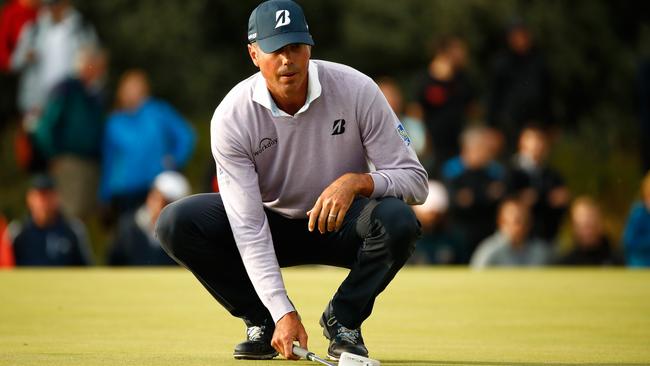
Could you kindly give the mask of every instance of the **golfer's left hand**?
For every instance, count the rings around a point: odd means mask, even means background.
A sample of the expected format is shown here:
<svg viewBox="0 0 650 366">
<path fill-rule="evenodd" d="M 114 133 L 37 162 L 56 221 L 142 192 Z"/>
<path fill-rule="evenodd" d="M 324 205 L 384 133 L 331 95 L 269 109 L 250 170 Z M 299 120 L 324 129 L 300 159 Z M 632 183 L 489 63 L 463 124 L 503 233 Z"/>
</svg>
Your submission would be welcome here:
<svg viewBox="0 0 650 366">
<path fill-rule="evenodd" d="M 307 212 L 309 218 L 308 227 L 309 231 L 313 231 L 317 225 L 320 233 L 323 234 L 327 232 L 337 231 L 341 228 L 346 214 L 356 195 L 359 194 L 366 196 L 370 196 L 374 188 L 374 184 L 369 174 L 355 173 L 347 173 L 337 179 L 326 188 L 320 195 L 312 209 Z"/>
</svg>

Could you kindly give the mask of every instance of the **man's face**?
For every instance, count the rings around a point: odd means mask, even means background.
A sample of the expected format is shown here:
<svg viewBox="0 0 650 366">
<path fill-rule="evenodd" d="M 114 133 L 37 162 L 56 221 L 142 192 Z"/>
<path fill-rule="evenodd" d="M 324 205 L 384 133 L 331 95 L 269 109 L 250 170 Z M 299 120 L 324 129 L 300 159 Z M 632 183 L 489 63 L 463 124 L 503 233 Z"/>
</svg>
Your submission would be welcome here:
<svg viewBox="0 0 650 366">
<path fill-rule="evenodd" d="M 145 76 L 138 72 L 132 72 L 123 78 L 118 88 L 117 96 L 119 107 L 130 110 L 137 109 L 149 95 L 149 85 Z"/>
<path fill-rule="evenodd" d="M 572 211 L 572 219 L 574 235 L 577 240 L 577 245 L 586 248 L 592 247 L 597 245 L 601 237 L 604 233 L 601 216 L 599 211 L 597 208 L 584 204 L 575 207 Z"/>
<path fill-rule="evenodd" d="M 538 164 L 542 164 L 546 159 L 547 154 L 548 150 L 548 144 L 546 138 L 542 133 L 532 130 L 528 130 L 521 134 L 520 141 L 520 154 L 527 157 L 533 161 Z"/>
<path fill-rule="evenodd" d="M 308 68 L 309 61 L 311 54 L 311 46 L 303 44 L 290 44 L 272 53 L 266 53 L 259 47 L 255 44 L 248 46 L 249 54 L 253 62 L 260 70 L 272 95 L 276 98 L 288 97 L 293 96 L 302 91 L 307 82 Z"/>
<path fill-rule="evenodd" d="M 27 194 L 27 205 L 33 220 L 38 227 L 44 227 L 52 223 L 57 217 L 59 210 L 59 200 L 57 192 L 50 189 L 45 189 L 41 190 L 37 189 L 30 189 Z"/>
<path fill-rule="evenodd" d="M 69 0 L 59 0 L 49 5 L 50 10 L 54 21 L 58 23 L 60 21 L 63 19 L 66 13 L 70 6 Z"/>
<path fill-rule="evenodd" d="M 523 55 L 528 52 L 532 45 L 531 36 L 528 30 L 524 28 L 516 28 L 511 31 L 508 35 L 508 42 L 510 47 L 516 54 Z"/>
<path fill-rule="evenodd" d="M 527 237 L 529 226 L 529 216 L 527 211 L 521 205 L 513 203 L 508 203 L 500 210 L 499 221 L 499 229 L 514 242 L 518 243 L 523 241 Z"/>
<path fill-rule="evenodd" d="M 477 169 L 485 166 L 493 159 L 493 147 L 487 139 L 487 133 L 476 133 L 469 137 L 463 141 L 462 152 L 461 156 L 466 166 L 470 169 Z"/>
<path fill-rule="evenodd" d="M 90 55 L 83 65 L 80 71 L 80 76 L 83 81 L 88 84 L 92 84 L 102 79 L 105 73 L 107 64 L 105 63 L 107 62 L 105 56 L 97 54 L 95 55 Z"/>
</svg>

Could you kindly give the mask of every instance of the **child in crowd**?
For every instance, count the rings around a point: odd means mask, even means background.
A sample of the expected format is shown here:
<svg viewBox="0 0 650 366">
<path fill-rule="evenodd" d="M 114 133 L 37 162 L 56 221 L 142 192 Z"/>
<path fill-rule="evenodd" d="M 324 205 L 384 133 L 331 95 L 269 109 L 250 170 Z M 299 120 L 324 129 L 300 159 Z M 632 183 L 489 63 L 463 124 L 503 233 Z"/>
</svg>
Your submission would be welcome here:
<svg viewBox="0 0 650 366">
<path fill-rule="evenodd" d="M 612 246 L 611 242 L 604 228 L 601 210 L 595 201 L 588 197 L 580 197 L 575 200 L 571 208 L 571 219 L 573 243 L 571 251 L 560 260 L 560 264 L 571 265 L 593 265 L 591 266 L 621 264 L 621 260 Z"/>
<path fill-rule="evenodd" d="M 530 230 L 530 214 L 527 207 L 518 200 L 506 199 L 500 207 L 498 217 L 498 231 L 481 243 L 472 257 L 470 265 L 477 269 L 493 266 L 539 266 L 549 264 L 551 257 L 551 251 L 548 245 L 540 239 L 529 236 Z"/>
</svg>

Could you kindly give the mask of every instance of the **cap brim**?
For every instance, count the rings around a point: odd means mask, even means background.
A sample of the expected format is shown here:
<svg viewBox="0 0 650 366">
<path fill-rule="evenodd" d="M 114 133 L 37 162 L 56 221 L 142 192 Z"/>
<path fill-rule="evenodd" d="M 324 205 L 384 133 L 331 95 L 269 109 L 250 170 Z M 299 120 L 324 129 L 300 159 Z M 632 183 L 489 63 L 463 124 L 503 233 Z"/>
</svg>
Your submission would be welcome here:
<svg viewBox="0 0 650 366">
<path fill-rule="evenodd" d="M 283 33 L 279 34 L 263 39 L 256 40 L 259 46 L 265 53 L 272 53 L 278 50 L 287 45 L 292 44 L 305 44 L 313 46 L 314 42 L 310 34 L 306 32 L 291 32 L 287 33 Z"/>
</svg>

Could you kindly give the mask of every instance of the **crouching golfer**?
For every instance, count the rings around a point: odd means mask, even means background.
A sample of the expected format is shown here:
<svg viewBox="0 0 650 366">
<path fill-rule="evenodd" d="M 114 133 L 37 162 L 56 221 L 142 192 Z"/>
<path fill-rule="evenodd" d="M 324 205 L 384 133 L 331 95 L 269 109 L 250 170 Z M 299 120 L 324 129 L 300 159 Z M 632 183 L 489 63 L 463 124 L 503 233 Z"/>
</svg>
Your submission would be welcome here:
<svg viewBox="0 0 650 366">
<path fill-rule="evenodd" d="M 408 204 L 422 203 L 427 195 L 427 175 L 410 146 L 410 139 L 375 83 L 367 76 L 347 66 L 310 59 L 313 43 L 302 9 L 290 0 L 270 0 L 259 5 L 251 14 L 248 27 L 248 54 L 260 72 L 241 82 L 230 91 L 215 111 L 211 124 L 211 145 L 216 164 L 220 193 L 194 195 L 173 203 L 163 211 L 157 225 L 157 234 L 168 254 L 192 272 L 218 302 L 247 325 L 247 340 L 235 347 L 234 357 L 238 359 L 271 359 L 279 353 L 289 359 L 298 359 L 291 350 L 294 341 L 307 348 L 307 336 L 299 315 L 289 298 L 283 282 L 280 267 L 308 264 L 321 264 L 349 268 L 350 272 L 327 305 L 320 321 L 325 336 L 330 340 L 328 355 L 336 360 L 345 351 L 364 356 L 368 355 L 360 330 L 363 321 L 370 316 L 376 298 L 387 286 L 407 260 L 420 233 L 419 224 Z"/>
</svg>

